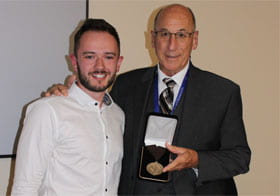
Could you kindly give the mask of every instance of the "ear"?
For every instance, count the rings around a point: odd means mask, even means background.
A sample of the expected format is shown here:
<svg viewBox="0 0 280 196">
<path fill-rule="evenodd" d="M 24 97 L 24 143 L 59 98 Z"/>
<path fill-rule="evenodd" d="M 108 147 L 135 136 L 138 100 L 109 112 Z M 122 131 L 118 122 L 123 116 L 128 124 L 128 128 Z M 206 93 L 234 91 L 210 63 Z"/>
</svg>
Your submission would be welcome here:
<svg viewBox="0 0 280 196">
<path fill-rule="evenodd" d="M 192 50 L 195 50 L 198 46 L 198 39 L 199 31 L 195 31 L 193 35 L 193 41 L 192 46 Z"/>
<path fill-rule="evenodd" d="M 152 48 L 155 48 L 155 32 L 153 31 L 151 31 L 151 42 Z"/>
<path fill-rule="evenodd" d="M 78 67 L 77 69 L 78 64 L 77 63 L 77 59 L 75 55 L 74 54 L 70 54 L 69 56 L 71 61 L 73 71 L 76 73 L 77 73 Z"/>
<path fill-rule="evenodd" d="M 123 56 L 119 56 L 116 69 L 116 72 L 119 72 L 120 68 L 124 58 Z"/>
</svg>

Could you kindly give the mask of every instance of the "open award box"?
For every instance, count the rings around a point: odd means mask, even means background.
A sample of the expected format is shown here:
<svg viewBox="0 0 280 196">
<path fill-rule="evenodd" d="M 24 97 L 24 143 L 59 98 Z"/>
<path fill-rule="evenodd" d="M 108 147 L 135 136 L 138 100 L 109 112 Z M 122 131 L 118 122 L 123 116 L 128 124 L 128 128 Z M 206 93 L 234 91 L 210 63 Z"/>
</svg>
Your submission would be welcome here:
<svg viewBox="0 0 280 196">
<path fill-rule="evenodd" d="M 170 176 L 168 172 L 163 173 L 162 170 L 165 166 L 169 164 L 170 158 L 170 152 L 166 149 L 165 144 L 166 142 L 170 144 L 172 143 L 173 138 L 175 131 L 177 123 L 177 116 L 159 114 L 157 113 L 151 113 L 148 117 L 144 142 L 145 145 L 142 147 L 140 164 L 139 173 L 139 177 L 142 179 L 163 182 L 167 182 L 170 180 Z"/>
</svg>

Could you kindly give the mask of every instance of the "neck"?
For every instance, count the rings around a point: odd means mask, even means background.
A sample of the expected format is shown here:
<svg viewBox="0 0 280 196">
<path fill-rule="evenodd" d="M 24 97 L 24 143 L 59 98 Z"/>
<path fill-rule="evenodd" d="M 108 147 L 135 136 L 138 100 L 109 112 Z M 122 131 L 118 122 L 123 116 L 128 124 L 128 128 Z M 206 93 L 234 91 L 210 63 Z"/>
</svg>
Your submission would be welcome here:
<svg viewBox="0 0 280 196">
<path fill-rule="evenodd" d="M 164 73 L 166 76 L 171 77 L 172 77 L 178 73 L 185 69 L 189 69 L 188 68 L 190 65 L 190 61 L 188 61 L 185 65 L 185 66 L 178 70 L 169 70 L 167 69 L 159 63 L 158 62 L 158 66 L 162 73 Z"/>
<path fill-rule="evenodd" d="M 99 102 L 100 104 L 100 108 L 102 106 L 103 100 L 105 93 L 106 92 L 94 92 L 90 91 L 89 93 L 86 93 L 95 100 Z"/>
<path fill-rule="evenodd" d="M 182 70 L 177 71 L 179 70 L 175 71 L 168 70 L 164 68 L 159 64 L 159 68 L 162 73 L 169 77 L 171 77 L 175 75 L 176 74 Z"/>
<path fill-rule="evenodd" d="M 175 75 L 184 69 L 186 67 L 181 68 L 183 69 L 177 70 L 170 70 L 166 69 L 162 66 L 159 64 L 159 69 L 162 70 L 160 71 L 166 75 L 166 76 L 171 77 Z"/>
<path fill-rule="evenodd" d="M 100 107 L 102 106 L 103 100 L 105 93 L 105 91 L 99 92 L 89 90 L 82 85 L 81 84 L 80 82 L 77 82 L 77 84 L 79 87 L 80 88 L 87 94 L 92 98 L 100 103 Z"/>
</svg>

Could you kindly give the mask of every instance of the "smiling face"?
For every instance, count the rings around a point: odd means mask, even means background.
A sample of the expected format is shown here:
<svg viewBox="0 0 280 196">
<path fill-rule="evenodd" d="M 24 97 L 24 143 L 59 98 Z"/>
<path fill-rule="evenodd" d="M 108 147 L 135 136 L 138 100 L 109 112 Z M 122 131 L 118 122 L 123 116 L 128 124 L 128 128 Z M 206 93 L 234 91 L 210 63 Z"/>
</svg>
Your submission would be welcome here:
<svg viewBox="0 0 280 196">
<path fill-rule="evenodd" d="M 115 78 L 116 74 L 119 70 L 123 57 L 119 56 L 119 51 L 118 47 L 117 42 L 113 36 L 106 32 L 100 31 L 86 31 L 82 36 L 79 42 L 79 46 L 77 50 L 77 56 L 71 55 L 71 59 L 74 71 L 78 74 L 78 86 L 85 91 L 90 94 L 99 93 L 104 93 L 107 88 L 112 84 Z"/>
<path fill-rule="evenodd" d="M 194 22 L 191 13 L 188 8 L 181 6 L 177 5 L 173 5 L 168 7 L 161 10 L 157 18 L 155 25 L 155 31 L 152 32 L 152 44 L 155 49 L 156 54 L 158 58 L 160 68 L 166 75 L 171 76 L 181 71 L 186 65 L 190 57 L 192 50 L 196 49 L 198 41 L 198 33 L 199 32 L 195 31 Z M 178 38 L 173 34 L 179 32 L 183 32 L 194 33 L 184 38 Z M 164 40 L 159 34 L 154 32 L 168 32 L 172 33 L 168 39 L 164 38 Z"/>
</svg>

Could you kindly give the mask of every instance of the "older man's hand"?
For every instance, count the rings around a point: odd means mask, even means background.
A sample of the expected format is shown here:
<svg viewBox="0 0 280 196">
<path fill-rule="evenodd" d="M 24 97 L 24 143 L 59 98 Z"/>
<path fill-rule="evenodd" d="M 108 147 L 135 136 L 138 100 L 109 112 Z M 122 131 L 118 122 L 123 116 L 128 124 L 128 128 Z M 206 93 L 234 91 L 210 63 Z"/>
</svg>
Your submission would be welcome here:
<svg viewBox="0 0 280 196">
<path fill-rule="evenodd" d="M 65 85 L 61 84 L 55 84 L 51 86 L 51 87 L 47 89 L 47 92 L 42 93 L 42 96 L 47 97 L 52 95 L 61 96 L 67 96 L 68 94 L 68 90 L 69 88 L 73 83 L 76 79 L 76 77 L 74 74 L 69 76 L 66 79 L 66 83 Z"/>
<path fill-rule="evenodd" d="M 196 168 L 198 165 L 199 160 L 198 157 L 198 153 L 194 150 L 186 148 L 179 147 L 167 144 L 166 143 L 166 148 L 171 152 L 177 155 L 176 159 L 170 162 L 167 166 L 163 168 L 163 172 L 173 171 L 177 170 L 181 170 L 187 168 Z"/>
</svg>

